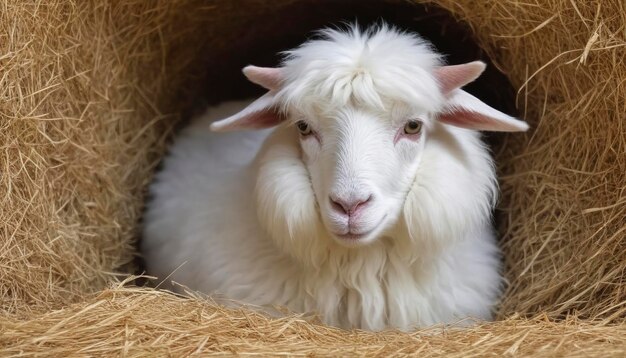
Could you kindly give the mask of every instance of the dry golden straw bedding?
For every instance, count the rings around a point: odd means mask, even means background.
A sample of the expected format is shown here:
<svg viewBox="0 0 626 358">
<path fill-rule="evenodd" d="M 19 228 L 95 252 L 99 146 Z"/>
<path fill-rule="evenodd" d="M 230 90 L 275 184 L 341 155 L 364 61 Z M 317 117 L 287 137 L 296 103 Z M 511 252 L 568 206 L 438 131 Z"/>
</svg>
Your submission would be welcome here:
<svg viewBox="0 0 626 358">
<path fill-rule="evenodd" d="M 390 332 L 375 334 L 332 329 L 294 317 L 271 319 L 244 309 L 224 309 L 203 298 L 184 298 L 149 289 L 116 285 L 114 273 L 131 270 L 145 190 L 178 118 L 184 117 L 198 104 L 240 95 L 238 65 L 225 60 L 305 38 L 305 27 L 316 28 L 348 8 L 407 14 L 407 3 L 395 1 L 337 2 L 304 0 L 186 1 L 153 0 L 86 1 L 36 1 L 0 0 L 0 344 L 1 354 L 100 355 L 144 355 L 155 352 L 177 356 L 194 353 L 309 354 L 348 354 L 497 355 L 626 356 L 626 63 L 626 6 L 623 1 L 509 0 L 440 0 L 431 2 L 465 24 L 478 45 L 518 91 L 516 99 L 520 111 L 533 127 L 529 135 L 500 136 L 494 149 L 498 161 L 503 194 L 498 211 L 509 286 L 499 311 L 499 321 L 464 330 L 435 328 L 409 334 Z"/>
<path fill-rule="evenodd" d="M 52 355 L 62 357 L 79 355 L 170 356 L 177 357 L 201 353 L 227 354 L 244 353 L 260 355 L 316 355 L 325 356 L 370 355 L 386 356 L 415 354 L 426 357 L 446 355 L 451 357 L 521 355 L 558 355 L 587 357 L 591 355 L 608 356 L 623 355 L 625 347 L 626 325 L 611 327 L 570 319 L 555 323 L 542 316 L 526 319 L 515 317 L 477 327 L 471 330 L 434 328 L 409 334 L 394 332 L 377 333 L 349 332 L 310 323 L 296 317 L 272 320 L 250 311 L 227 309 L 203 300 L 183 300 L 163 292 L 127 288 L 106 290 L 95 297 L 64 310 L 47 313 L 27 322 L 5 322 L 0 325 L 6 337 L 7 354 L 17 354 L 22 351 L 41 355 Z"/>
</svg>

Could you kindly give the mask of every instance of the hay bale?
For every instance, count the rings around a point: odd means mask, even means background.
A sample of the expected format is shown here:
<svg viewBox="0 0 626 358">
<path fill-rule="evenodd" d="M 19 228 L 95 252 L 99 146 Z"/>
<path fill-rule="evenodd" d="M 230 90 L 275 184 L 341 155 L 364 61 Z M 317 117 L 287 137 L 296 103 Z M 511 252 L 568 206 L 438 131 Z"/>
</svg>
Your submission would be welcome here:
<svg viewBox="0 0 626 358">
<path fill-rule="evenodd" d="M 527 136 L 502 136 L 495 148 L 503 191 L 498 213 L 510 285 L 500 309 L 500 321 L 464 331 L 379 334 L 340 331 L 294 319 L 271 320 L 244 310 L 226 310 L 202 299 L 184 299 L 156 291 L 118 288 L 101 291 L 132 259 L 145 188 L 177 120 L 194 110 L 194 105 L 250 93 L 253 87 L 243 87 L 237 68 L 247 52 L 259 52 L 260 65 L 270 64 L 274 47 L 299 42 L 306 29 L 318 27 L 338 14 L 369 7 L 371 12 L 413 14 L 404 2 L 317 3 L 310 0 L 246 0 L 244 4 L 228 1 L 50 1 L 38 3 L 0 0 L 0 227 L 0 295 L 2 303 L 0 344 L 10 352 L 49 352 L 59 355 L 112 353 L 138 355 L 152 350 L 179 355 L 200 348 L 212 352 L 331 354 L 346 350 L 355 354 L 421 353 L 428 355 L 459 352 L 480 355 L 488 353 L 617 355 L 626 350 L 626 244 L 626 134 L 625 107 L 626 5 L 617 0 L 600 2 L 431 0 L 468 26 L 477 42 L 518 91 L 517 106 L 534 128 Z M 439 10 L 415 8 L 417 25 Z M 208 95 L 197 99 L 198 88 Z"/>
</svg>

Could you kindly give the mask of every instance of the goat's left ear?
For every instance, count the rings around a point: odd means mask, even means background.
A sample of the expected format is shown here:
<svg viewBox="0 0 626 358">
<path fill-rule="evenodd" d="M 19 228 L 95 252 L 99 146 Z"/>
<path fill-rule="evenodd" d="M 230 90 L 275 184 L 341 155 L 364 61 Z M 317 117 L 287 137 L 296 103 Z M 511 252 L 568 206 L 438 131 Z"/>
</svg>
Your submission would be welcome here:
<svg viewBox="0 0 626 358">
<path fill-rule="evenodd" d="M 442 112 L 438 115 L 438 119 L 444 123 L 468 129 L 491 131 L 525 131 L 529 128 L 528 124 L 505 114 L 489 106 L 460 88 L 473 81 L 480 76 L 486 67 L 485 63 L 477 61 L 467 63 L 458 65 L 442 66 L 435 70 L 435 76 L 440 86 L 441 91 L 446 99 L 446 105 Z"/>
<path fill-rule="evenodd" d="M 510 116 L 491 107 L 463 90 L 458 89 L 451 92 L 447 98 L 446 105 L 442 112 L 438 114 L 438 120 L 444 123 L 467 129 L 490 131 L 502 131 L 507 132 L 526 131 L 529 127 L 527 123 Z"/>
</svg>

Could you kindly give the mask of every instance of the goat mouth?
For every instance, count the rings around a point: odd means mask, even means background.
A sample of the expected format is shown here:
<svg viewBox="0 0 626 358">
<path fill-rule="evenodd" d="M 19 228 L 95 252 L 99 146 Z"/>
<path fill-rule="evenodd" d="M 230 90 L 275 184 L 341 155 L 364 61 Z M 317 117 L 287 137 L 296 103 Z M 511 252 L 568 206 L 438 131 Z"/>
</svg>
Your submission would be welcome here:
<svg viewBox="0 0 626 358">
<path fill-rule="evenodd" d="M 371 232 L 372 231 L 368 231 L 368 232 L 360 234 L 356 234 L 348 232 L 349 233 L 343 234 L 336 234 L 336 236 L 344 240 L 351 241 L 357 241 L 362 238 L 368 236 Z"/>
<path fill-rule="evenodd" d="M 379 222 L 375 225 L 373 229 L 367 231 L 362 233 L 356 233 L 349 231 L 348 232 L 343 234 L 335 233 L 335 236 L 343 240 L 350 242 L 355 242 L 368 236 L 379 228 L 384 221 L 388 215 L 384 215 Z"/>
</svg>

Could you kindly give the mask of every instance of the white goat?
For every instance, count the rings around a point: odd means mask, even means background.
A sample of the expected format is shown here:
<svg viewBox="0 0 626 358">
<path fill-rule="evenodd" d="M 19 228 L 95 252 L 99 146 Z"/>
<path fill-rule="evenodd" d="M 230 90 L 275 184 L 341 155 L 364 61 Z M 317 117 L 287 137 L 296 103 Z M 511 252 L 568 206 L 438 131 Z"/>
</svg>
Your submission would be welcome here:
<svg viewBox="0 0 626 358">
<path fill-rule="evenodd" d="M 476 130 L 525 131 L 528 125 L 494 109 L 459 88 L 477 78 L 486 66 L 481 61 L 443 67 L 441 57 L 423 39 L 383 25 L 363 32 L 354 27 L 347 31 L 323 30 L 320 37 L 288 52 L 281 68 L 245 67 L 244 75 L 270 91 L 252 103 L 230 102 L 214 108 L 181 132 L 150 190 L 154 196 L 146 211 L 143 250 L 149 272 L 163 278 L 174 272 L 170 278 L 191 288 L 257 305 L 282 305 L 299 312 L 317 312 L 326 324 L 375 330 L 391 327 L 403 329 L 453 322 L 468 317 L 488 319 L 501 291 L 500 260 L 491 221 L 497 186 L 492 159 Z M 274 128 L 269 130 L 211 134 L 208 127 L 215 131 Z"/>
</svg>

